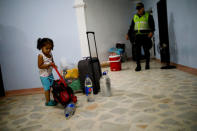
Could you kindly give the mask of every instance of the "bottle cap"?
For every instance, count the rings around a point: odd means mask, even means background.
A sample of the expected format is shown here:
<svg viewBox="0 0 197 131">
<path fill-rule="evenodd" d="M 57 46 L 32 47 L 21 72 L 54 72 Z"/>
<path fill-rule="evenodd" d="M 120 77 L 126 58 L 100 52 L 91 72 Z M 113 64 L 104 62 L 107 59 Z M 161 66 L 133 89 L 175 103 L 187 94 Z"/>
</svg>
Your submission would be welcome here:
<svg viewBox="0 0 197 131">
<path fill-rule="evenodd" d="M 75 105 L 72 103 L 71 103 L 67 105 L 69 106 L 67 107 L 72 107 L 72 109 Z"/>
<path fill-rule="evenodd" d="M 106 75 L 107 73 L 107 71 L 105 71 L 104 70 L 103 75 Z"/>
<path fill-rule="evenodd" d="M 67 117 L 70 115 L 68 114 L 64 115 Z"/>
<path fill-rule="evenodd" d="M 72 104 L 69 106 L 73 108 L 73 107 L 76 105 Z"/>
</svg>

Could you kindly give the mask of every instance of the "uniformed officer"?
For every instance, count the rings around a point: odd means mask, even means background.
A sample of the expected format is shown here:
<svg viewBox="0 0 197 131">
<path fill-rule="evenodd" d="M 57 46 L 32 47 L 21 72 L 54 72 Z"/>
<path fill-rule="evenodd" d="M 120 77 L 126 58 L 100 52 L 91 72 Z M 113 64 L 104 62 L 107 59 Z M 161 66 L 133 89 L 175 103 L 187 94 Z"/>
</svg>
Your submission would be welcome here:
<svg viewBox="0 0 197 131">
<path fill-rule="evenodd" d="M 144 11 L 144 4 L 140 2 L 136 5 L 137 13 L 138 14 L 135 14 L 132 20 L 132 22 L 129 30 L 127 36 L 126 34 L 126 39 L 129 40 L 129 38 L 131 42 L 134 42 L 134 46 L 133 46 L 136 50 L 136 62 L 137 66 L 135 70 L 136 71 L 140 71 L 141 69 L 140 59 L 141 53 L 141 46 L 143 47 L 145 55 L 146 62 L 145 69 L 150 69 L 150 64 L 149 66 L 150 58 L 150 54 L 149 50 L 151 49 L 152 45 L 152 41 L 151 39 L 155 30 L 155 26 L 153 18 L 149 13 Z"/>
</svg>

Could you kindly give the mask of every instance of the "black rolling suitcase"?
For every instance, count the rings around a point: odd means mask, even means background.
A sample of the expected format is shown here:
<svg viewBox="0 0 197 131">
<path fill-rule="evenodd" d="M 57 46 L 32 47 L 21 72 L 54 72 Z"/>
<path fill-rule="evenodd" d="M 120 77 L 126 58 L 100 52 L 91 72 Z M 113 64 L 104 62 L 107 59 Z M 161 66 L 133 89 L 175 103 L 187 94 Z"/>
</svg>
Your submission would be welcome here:
<svg viewBox="0 0 197 131">
<path fill-rule="evenodd" d="M 101 75 L 101 68 L 100 63 L 98 57 L 97 49 L 96 45 L 95 34 L 94 32 L 87 32 L 87 36 L 89 49 L 90 53 L 90 57 L 86 57 L 84 60 L 80 60 L 78 63 L 78 67 L 80 83 L 84 93 L 85 93 L 85 81 L 86 75 L 88 75 L 92 81 L 93 85 L 93 90 L 94 94 L 97 94 L 100 90 L 100 86 L 99 82 Z M 92 57 L 91 55 L 89 39 L 89 34 L 93 34 L 94 38 L 95 45 L 96 51 L 96 53 L 97 57 Z"/>
</svg>

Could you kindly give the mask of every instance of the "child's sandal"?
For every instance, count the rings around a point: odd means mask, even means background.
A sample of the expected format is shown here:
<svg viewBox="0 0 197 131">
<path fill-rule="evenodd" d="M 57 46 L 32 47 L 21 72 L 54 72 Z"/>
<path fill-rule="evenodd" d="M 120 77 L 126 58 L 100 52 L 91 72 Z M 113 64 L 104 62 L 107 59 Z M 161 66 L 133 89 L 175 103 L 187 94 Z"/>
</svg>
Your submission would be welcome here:
<svg viewBox="0 0 197 131">
<path fill-rule="evenodd" d="M 56 103 L 54 101 L 50 101 L 47 103 L 44 104 L 47 106 L 56 106 Z"/>
<path fill-rule="evenodd" d="M 53 100 L 49 100 L 54 104 L 57 105 L 57 102 Z"/>
</svg>

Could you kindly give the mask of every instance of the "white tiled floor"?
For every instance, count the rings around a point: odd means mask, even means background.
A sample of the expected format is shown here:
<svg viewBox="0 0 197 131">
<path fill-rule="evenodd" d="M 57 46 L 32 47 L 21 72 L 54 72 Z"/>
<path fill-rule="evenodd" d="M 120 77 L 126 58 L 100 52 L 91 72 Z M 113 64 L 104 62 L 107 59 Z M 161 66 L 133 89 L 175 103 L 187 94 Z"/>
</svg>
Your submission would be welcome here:
<svg viewBox="0 0 197 131">
<path fill-rule="evenodd" d="M 122 64 L 123 70 L 116 72 L 109 71 L 109 75 L 111 79 L 113 97 L 103 97 L 99 94 L 95 96 L 95 102 L 91 103 L 86 103 L 86 97 L 82 94 L 77 94 L 78 98 L 78 105 L 75 115 L 68 120 L 65 119 L 63 106 L 59 105 L 55 107 L 48 107 L 44 106 L 44 94 L 39 94 L 23 96 L 7 97 L 0 100 L 0 131 L 5 130 L 6 131 L 11 130 L 15 131 L 17 130 L 28 131 L 32 130 L 35 131 L 39 130 L 44 131 L 88 131 L 142 131 L 140 130 L 153 131 L 197 131 L 197 76 L 180 71 L 176 69 L 170 70 L 161 70 L 159 62 L 151 61 L 151 70 L 144 70 L 144 63 L 142 63 L 142 71 L 138 72 L 134 71 L 136 64 L 133 62 L 127 62 Z M 110 70 L 106 68 L 102 70 Z"/>
</svg>

